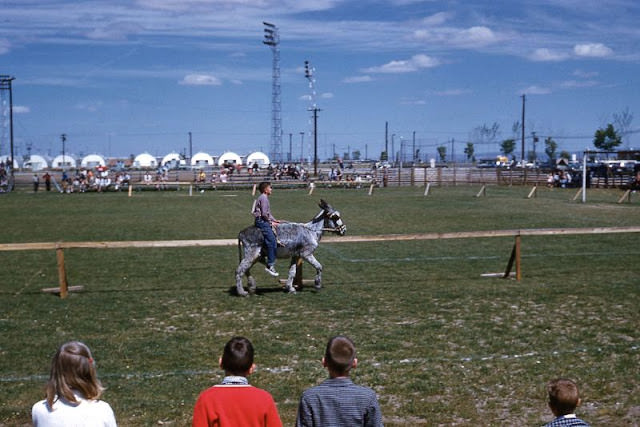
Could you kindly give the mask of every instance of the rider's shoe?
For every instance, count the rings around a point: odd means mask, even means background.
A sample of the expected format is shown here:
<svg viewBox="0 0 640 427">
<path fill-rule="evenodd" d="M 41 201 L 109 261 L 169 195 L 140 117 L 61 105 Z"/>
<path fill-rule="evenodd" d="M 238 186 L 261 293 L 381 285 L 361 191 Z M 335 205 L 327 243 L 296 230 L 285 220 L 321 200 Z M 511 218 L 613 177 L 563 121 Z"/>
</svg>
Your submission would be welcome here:
<svg viewBox="0 0 640 427">
<path fill-rule="evenodd" d="M 265 271 L 269 274 L 274 277 L 278 277 L 279 275 L 280 274 L 276 271 L 274 266 L 269 266 L 265 268 Z"/>
</svg>

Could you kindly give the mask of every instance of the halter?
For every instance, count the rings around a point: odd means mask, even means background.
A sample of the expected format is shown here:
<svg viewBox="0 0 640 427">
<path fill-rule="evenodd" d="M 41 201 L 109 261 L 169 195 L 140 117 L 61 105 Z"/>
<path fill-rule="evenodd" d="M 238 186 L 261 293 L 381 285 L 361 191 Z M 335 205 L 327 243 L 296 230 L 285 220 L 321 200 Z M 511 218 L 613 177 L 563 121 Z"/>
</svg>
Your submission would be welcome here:
<svg viewBox="0 0 640 427">
<path fill-rule="evenodd" d="M 333 220 L 336 226 L 332 228 L 328 227 L 322 227 L 320 230 L 324 232 L 333 232 L 343 234 L 346 232 L 346 225 L 342 221 L 339 211 L 333 210 L 330 211 L 324 210 L 319 214 L 311 221 L 315 223 L 325 219 L 323 218 L 326 217 Z M 338 222 L 340 223 L 338 226 Z"/>
<path fill-rule="evenodd" d="M 332 228 L 324 227 L 323 226 L 322 231 L 334 232 L 342 234 L 346 233 L 346 225 L 342 221 L 339 211 L 335 211 L 328 212 L 327 217 L 333 220 L 336 226 Z"/>
</svg>

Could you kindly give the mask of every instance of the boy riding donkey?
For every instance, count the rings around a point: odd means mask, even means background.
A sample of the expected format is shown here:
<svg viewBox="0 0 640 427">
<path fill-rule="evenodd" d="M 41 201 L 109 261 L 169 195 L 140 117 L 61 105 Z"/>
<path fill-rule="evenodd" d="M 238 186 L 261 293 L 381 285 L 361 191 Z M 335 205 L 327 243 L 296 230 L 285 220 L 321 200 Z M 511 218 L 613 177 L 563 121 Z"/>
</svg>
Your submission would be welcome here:
<svg viewBox="0 0 640 427">
<path fill-rule="evenodd" d="M 269 198 L 272 192 L 272 188 L 270 182 L 261 182 L 258 187 L 261 194 L 255 202 L 252 212 L 255 218 L 255 226 L 259 228 L 264 236 L 267 253 L 267 259 L 265 271 L 275 277 L 280 276 L 275 269 L 277 242 L 274 229 L 281 222 L 274 218 L 271 212 Z"/>
</svg>

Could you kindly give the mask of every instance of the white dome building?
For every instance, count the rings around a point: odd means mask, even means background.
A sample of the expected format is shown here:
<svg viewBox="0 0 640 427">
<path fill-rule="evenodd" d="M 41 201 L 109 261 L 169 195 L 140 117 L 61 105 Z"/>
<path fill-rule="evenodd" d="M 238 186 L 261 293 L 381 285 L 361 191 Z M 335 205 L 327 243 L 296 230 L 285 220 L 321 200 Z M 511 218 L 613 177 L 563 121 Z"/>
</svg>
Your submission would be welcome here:
<svg viewBox="0 0 640 427">
<path fill-rule="evenodd" d="M 161 166 L 170 168 L 171 169 L 175 169 L 182 166 L 186 166 L 186 161 L 182 158 L 180 154 L 175 152 L 173 152 L 164 156 L 161 162 Z"/>
<path fill-rule="evenodd" d="M 106 160 L 101 156 L 97 154 L 92 154 L 85 156 L 81 161 L 81 168 L 88 168 L 90 169 L 102 166 L 106 166 Z"/>
<path fill-rule="evenodd" d="M 146 168 L 156 168 L 158 165 L 157 161 L 155 157 L 148 153 L 142 153 L 135 157 L 132 166 L 139 169 Z"/>
<path fill-rule="evenodd" d="M 265 153 L 257 151 L 259 152 L 254 152 L 250 154 L 247 158 L 246 162 L 248 168 L 252 168 L 256 162 L 259 168 L 267 168 L 270 163 L 270 159 Z"/>
<path fill-rule="evenodd" d="M 213 157 L 206 153 L 202 152 L 199 152 L 194 155 L 193 156 L 191 160 L 191 166 L 198 167 L 202 167 L 213 166 L 215 162 L 214 161 Z"/>
<path fill-rule="evenodd" d="M 241 157 L 237 154 L 233 152 L 225 152 L 219 157 L 218 161 L 218 165 L 221 166 L 228 165 L 226 166 L 233 165 L 241 165 L 242 161 Z"/>
<path fill-rule="evenodd" d="M 76 166 L 76 161 L 74 158 L 67 154 L 63 155 L 59 155 L 55 157 L 51 164 L 52 169 L 53 168 L 75 168 Z"/>
<path fill-rule="evenodd" d="M 2 155 L 4 156 L 0 156 L 0 163 L 2 163 L 6 165 L 10 163 L 10 155 Z M 17 169 L 21 166 L 19 166 L 18 157 L 16 156 L 14 156 L 13 161 L 13 169 Z"/>
<path fill-rule="evenodd" d="M 42 156 L 38 155 L 31 155 L 29 159 L 23 165 L 25 169 L 30 169 L 33 171 L 37 171 L 48 168 L 48 163 L 46 159 Z"/>
</svg>

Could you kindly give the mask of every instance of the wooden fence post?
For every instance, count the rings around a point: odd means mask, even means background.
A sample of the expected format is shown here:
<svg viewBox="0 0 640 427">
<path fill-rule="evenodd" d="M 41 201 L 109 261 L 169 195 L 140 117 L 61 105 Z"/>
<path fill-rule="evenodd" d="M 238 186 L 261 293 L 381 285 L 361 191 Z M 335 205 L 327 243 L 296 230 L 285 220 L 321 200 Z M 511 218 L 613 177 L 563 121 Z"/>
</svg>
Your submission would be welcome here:
<svg viewBox="0 0 640 427">
<path fill-rule="evenodd" d="M 58 270 L 58 274 L 60 295 L 61 298 L 66 298 L 68 294 L 68 286 L 64 258 L 64 250 L 60 247 L 56 247 L 56 253 Z"/>
<path fill-rule="evenodd" d="M 631 202 L 631 191 L 632 190 L 628 189 L 617 202 L 619 204 L 623 203 L 625 198 L 627 199 L 627 202 Z"/>
<path fill-rule="evenodd" d="M 521 280 L 521 238 L 520 234 L 515 236 L 515 241 L 513 249 L 505 272 L 503 276 L 505 278 L 509 277 L 514 263 L 515 261 L 516 271 L 516 280 L 519 281 Z"/>
</svg>

